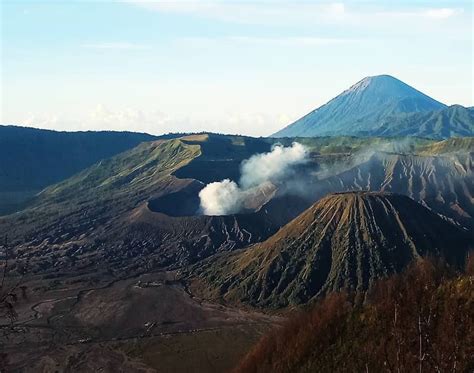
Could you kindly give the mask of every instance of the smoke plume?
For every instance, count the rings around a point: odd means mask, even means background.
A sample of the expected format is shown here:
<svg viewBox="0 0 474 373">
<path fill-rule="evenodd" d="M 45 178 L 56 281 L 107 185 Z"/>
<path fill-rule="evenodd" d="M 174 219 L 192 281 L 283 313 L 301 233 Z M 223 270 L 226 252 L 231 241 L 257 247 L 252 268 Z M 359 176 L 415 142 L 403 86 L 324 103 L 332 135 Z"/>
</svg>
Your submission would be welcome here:
<svg viewBox="0 0 474 373">
<path fill-rule="evenodd" d="M 270 189 L 269 184 L 277 187 L 285 183 L 288 179 L 292 172 L 293 167 L 307 161 L 308 157 L 307 149 L 299 143 L 295 142 L 291 147 L 285 147 L 281 145 L 275 145 L 270 152 L 255 155 L 242 162 L 241 167 L 241 176 L 238 184 L 228 179 L 211 183 L 201 190 L 199 194 L 202 213 L 206 215 L 225 215 L 239 212 L 247 206 L 252 205 L 252 201 L 259 192 L 265 194 Z"/>
<path fill-rule="evenodd" d="M 209 184 L 203 189 L 199 193 L 201 208 L 205 215 L 224 215 L 238 212 L 241 208 L 243 196 L 242 195 L 242 191 L 236 183 L 228 179 L 225 179 L 219 182 L 214 182 Z"/>
</svg>

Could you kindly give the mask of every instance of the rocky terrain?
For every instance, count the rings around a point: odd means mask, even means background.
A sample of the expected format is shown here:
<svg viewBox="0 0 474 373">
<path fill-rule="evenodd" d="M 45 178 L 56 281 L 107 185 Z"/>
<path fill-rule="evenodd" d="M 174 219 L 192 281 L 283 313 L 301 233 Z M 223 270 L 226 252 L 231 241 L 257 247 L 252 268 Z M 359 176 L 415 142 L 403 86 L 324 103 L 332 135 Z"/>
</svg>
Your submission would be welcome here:
<svg viewBox="0 0 474 373">
<path fill-rule="evenodd" d="M 68 178 L 47 187 L 31 199 L 22 211 L 0 217 L 1 255 L 6 275 L 5 289 L 15 288 L 15 313 L 1 318 L 2 350 L 7 352 L 9 366 L 28 371 L 88 371 L 96 369 L 113 370 L 122 365 L 129 371 L 162 370 L 187 371 L 196 363 L 205 371 L 219 371 L 230 368 L 271 325 L 279 324 L 282 318 L 249 308 L 254 306 L 286 312 L 286 306 L 302 303 L 340 287 L 364 290 L 377 278 L 398 271 L 416 256 L 447 254 L 446 237 L 455 236 L 450 242 L 452 250 L 463 250 L 466 239 L 472 238 L 473 214 L 473 139 L 467 138 L 446 140 L 366 138 L 354 137 L 281 139 L 199 134 L 163 138 L 142 143 L 127 151 L 99 161 Z M 242 162 L 254 155 L 270 152 L 275 143 L 290 146 L 295 139 L 306 147 L 306 160 L 293 169 L 287 184 L 267 182 L 255 189 L 239 213 L 216 216 L 202 215 L 199 194 L 207 184 L 227 179 L 239 181 Z M 289 242 L 276 239 L 287 234 L 302 234 L 307 240 L 304 245 L 295 237 Z M 269 257 L 260 253 L 250 260 L 259 247 L 268 248 Z M 338 227 L 326 220 L 334 216 L 342 221 Z M 332 193 L 355 190 L 360 193 L 325 196 Z M 298 216 L 315 203 L 320 209 Z M 289 228 L 285 224 L 303 219 L 300 225 Z M 340 256 L 332 260 L 327 253 L 333 250 Z M 452 261 L 462 260 L 453 252 Z M 393 196 L 385 192 L 398 193 L 406 196 Z M 357 203 L 346 200 L 352 195 Z"/>
<path fill-rule="evenodd" d="M 31 272 L 53 273 L 57 276 L 70 271 L 93 271 L 107 263 L 118 272 L 140 268 L 144 262 L 151 267 L 179 266 L 192 263 L 221 251 L 238 249 L 267 238 L 313 203 L 329 193 L 354 190 L 387 191 L 406 195 L 450 219 L 454 223 L 469 228 L 473 226 L 474 189 L 472 139 L 454 139 L 437 142 L 421 140 L 417 142 L 390 142 L 383 139 L 352 140 L 348 138 L 307 140 L 303 142 L 310 151 L 308 162 L 299 169 L 298 188 L 293 194 L 280 195 L 278 191 L 270 189 L 254 200 L 254 206 L 244 213 L 221 217 L 208 217 L 199 215 L 199 192 L 206 183 L 238 176 L 241 161 L 258 152 L 270 149 L 271 140 L 220 136 L 197 135 L 174 139 L 146 142 L 131 150 L 98 163 L 67 180 L 47 188 L 35 198 L 27 209 L 14 215 L 0 217 L 0 234 L 6 234 L 20 261 L 28 261 Z"/>
<path fill-rule="evenodd" d="M 332 194 L 319 201 L 268 239 L 245 250 L 223 256 L 198 266 L 196 272 L 201 280 L 207 283 L 216 296 L 221 296 L 227 300 L 235 300 L 258 306 L 273 307 L 282 307 L 292 304 L 303 304 L 318 296 L 343 289 L 353 289 L 358 292 L 369 289 L 376 279 L 401 271 L 410 263 L 420 258 L 433 256 L 445 258 L 448 263 L 462 267 L 468 252 L 472 245 L 472 232 L 458 227 L 406 196 L 376 192 L 349 192 Z"/>
<path fill-rule="evenodd" d="M 474 214 L 474 200 L 473 153 L 454 153 L 434 155 L 420 155 L 380 152 L 364 156 L 360 163 L 335 175 L 323 178 L 317 186 L 326 192 L 350 190 L 359 190 L 393 192 L 408 196 L 428 207 L 466 226 L 472 227 Z M 330 170 L 331 174 L 338 165 L 333 165 Z"/>
</svg>

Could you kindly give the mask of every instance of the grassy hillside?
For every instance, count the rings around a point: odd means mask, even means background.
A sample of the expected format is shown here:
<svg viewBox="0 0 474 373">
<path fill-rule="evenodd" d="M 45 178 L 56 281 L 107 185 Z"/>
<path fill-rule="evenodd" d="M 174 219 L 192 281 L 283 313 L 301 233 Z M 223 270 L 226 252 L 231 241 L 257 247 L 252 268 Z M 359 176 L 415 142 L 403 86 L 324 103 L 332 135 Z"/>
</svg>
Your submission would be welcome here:
<svg viewBox="0 0 474 373">
<path fill-rule="evenodd" d="M 160 140 L 143 143 L 133 149 L 97 163 L 69 179 L 49 187 L 42 191 L 33 201 L 32 205 L 26 210 L 17 214 L 0 218 L 0 232 L 8 231 L 11 238 L 26 241 L 33 239 L 40 240 L 46 237 L 54 237 L 66 235 L 62 241 L 101 226 L 105 220 L 109 221 L 132 209 L 150 197 L 178 189 L 187 183 L 170 176 L 174 171 L 201 154 L 199 146 L 186 144 L 178 139 L 172 140 Z"/>
<path fill-rule="evenodd" d="M 324 136 L 322 137 L 310 137 L 280 138 L 272 140 L 286 145 L 290 145 L 293 141 L 297 141 L 306 146 L 313 152 L 321 155 L 340 154 L 349 154 L 370 151 L 382 151 L 402 153 L 415 154 L 425 146 L 437 143 L 433 140 L 413 137 L 414 138 L 396 137 L 391 138 L 377 137 L 368 137 L 340 136 L 330 137 Z"/>
</svg>

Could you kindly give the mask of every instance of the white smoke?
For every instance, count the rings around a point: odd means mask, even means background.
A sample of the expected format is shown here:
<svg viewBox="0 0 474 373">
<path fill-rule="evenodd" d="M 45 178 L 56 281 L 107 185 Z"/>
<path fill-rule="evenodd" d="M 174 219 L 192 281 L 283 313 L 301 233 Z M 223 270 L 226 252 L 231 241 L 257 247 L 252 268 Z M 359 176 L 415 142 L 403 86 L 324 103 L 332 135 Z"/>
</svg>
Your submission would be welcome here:
<svg viewBox="0 0 474 373">
<path fill-rule="evenodd" d="M 245 189 L 260 185 L 267 181 L 278 181 L 284 178 L 292 166 L 299 164 L 305 161 L 307 156 L 307 151 L 305 147 L 299 143 L 294 142 L 291 147 L 284 147 L 280 145 L 273 146 L 272 152 L 254 155 L 247 160 L 243 161 L 241 168 L 241 174 L 240 185 Z"/>
<path fill-rule="evenodd" d="M 264 194 L 270 183 L 277 186 L 285 183 L 291 173 L 293 167 L 299 164 L 306 162 L 308 154 L 306 147 L 296 142 L 290 147 L 285 147 L 281 145 L 275 145 L 270 152 L 255 155 L 242 162 L 241 169 L 241 174 L 239 185 L 235 182 L 228 179 L 211 183 L 201 190 L 199 194 L 201 210 L 206 215 L 224 215 L 236 213 L 242 210 L 245 206 L 251 204 L 247 200 L 254 197 L 258 190 L 262 190 Z"/>
<path fill-rule="evenodd" d="M 214 182 L 209 184 L 200 191 L 199 195 L 201 202 L 201 209 L 205 215 L 223 215 L 236 213 L 241 209 L 242 201 L 242 192 L 239 187 L 235 182 L 228 179 L 225 179 L 219 182 Z"/>
</svg>

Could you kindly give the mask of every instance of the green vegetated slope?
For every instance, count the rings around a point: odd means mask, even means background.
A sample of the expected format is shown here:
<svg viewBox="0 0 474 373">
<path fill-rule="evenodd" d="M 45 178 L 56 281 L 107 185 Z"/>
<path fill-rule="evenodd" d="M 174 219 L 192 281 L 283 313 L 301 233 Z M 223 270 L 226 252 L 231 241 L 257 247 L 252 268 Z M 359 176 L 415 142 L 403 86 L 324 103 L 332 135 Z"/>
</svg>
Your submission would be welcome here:
<svg viewBox="0 0 474 373">
<path fill-rule="evenodd" d="M 65 181 L 47 188 L 39 196 L 40 203 L 46 203 L 50 201 L 59 202 L 64 200 L 68 201 L 79 198 L 88 198 L 92 199 L 97 196 L 113 194 L 119 197 L 123 195 L 129 197 L 147 190 L 152 190 L 160 184 L 176 170 L 200 155 L 200 146 L 187 144 L 177 139 L 164 141 L 146 142 L 131 150 L 109 159 L 105 159 Z"/>
<path fill-rule="evenodd" d="M 62 230 L 70 236 L 99 226 L 103 219 L 114 218 L 119 214 L 136 207 L 139 202 L 147 200 L 151 196 L 169 192 L 179 188 L 184 183 L 171 176 L 174 171 L 201 154 L 199 146 L 187 144 L 178 139 L 172 140 L 160 140 L 143 143 L 133 149 L 108 159 L 101 161 L 68 179 L 45 189 L 37 196 L 30 207 L 22 212 L 0 219 L 4 227 L 13 225 L 14 229 L 10 232 L 11 236 L 26 241 L 43 234 L 56 236 Z"/>
<path fill-rule="evenodd" d="M 363 152 L 371 152 L 380 151 L 413 154 L 417 154 L 425 146 L 437 143 L 437 141 L 429 139 L 412 137 L 414 138 L 398 137 L 389 138 L 383 137 L 367 137 L 345 136 L 325 136 L 321 137 L 310 137 L 280 138 L 273 138 L 272 141 L 280 143 L 286 146 L 290 146 L 292 142 L 296 141 L 308 147 L 308 149 L 316 154 L 324 155 L 339 154 L 353 154 Z"/>
<path fill-rule="evenodd" d="M 470 153 L 474 152 L 474 137 L 462 137 L 458 138 L 452 138 L 441 141 L 435 142 L 428 142 L 425 146 L 420 146 L 418 150 L 420 155 L 437 155 L 449 153 Z"/>
<path fill-rule="evenodd" d="M 114 268 L 140 268 L 145 260 L 156 266 L 177 265 L 198 260 L 221 250 L 231 250 L 264 239 L 305 208 L 300 199 L 294 198 L 287 202 L 291 208 L 283 208 L 271 206 L 257 214 L 222 217 L 194 216 L 169 216 L 160 212 L 160 202 L 168 203 L 169 197 L 192 189 L 191 197 L 195 199 L 203 183 L 185 176 L 176 177 L 174 173 L 190 163 L 217 151 L 224 145 L 230 147 L 222 157 L 230 162 L 220 175 L 228 178 L 238 170 L 241 160 L 250 157 L 255 151 L 253 144 L 247 148 L 247 138 L 200 135 L 143 143 L 131 150 L 100 162 L 64 181 L 49 187 L 39 194 L 28 208 L 16 214 L 0 218 L 0 235 L 8 233 L 10 242 L 20 253 L 20 257 L 28 259 L 31 271 L 61 273 L 65 271 L 72 273 L 79 268 L 90 270 L 114 264 Z M 268 149 L 269 145 L 261 140 L 262 146 Z M 207 169 L 203 168 L 205 178 Z M 177 202 L 186 202 L 178 198 Z"/>
</svg>

